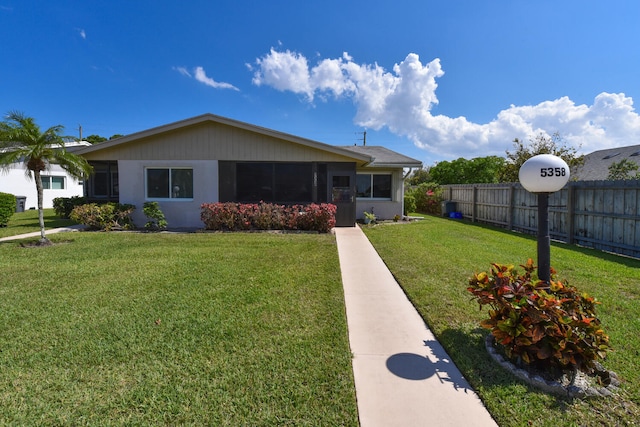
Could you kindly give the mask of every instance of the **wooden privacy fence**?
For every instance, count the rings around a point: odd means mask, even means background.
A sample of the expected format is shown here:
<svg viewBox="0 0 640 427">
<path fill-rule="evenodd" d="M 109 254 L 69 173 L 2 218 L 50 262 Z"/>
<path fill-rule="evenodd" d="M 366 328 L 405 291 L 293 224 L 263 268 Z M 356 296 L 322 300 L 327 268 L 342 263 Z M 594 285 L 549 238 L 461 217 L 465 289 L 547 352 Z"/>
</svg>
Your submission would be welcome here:
<svg viewBox="0 0 640 427">
<path fill-rule="evenodd" d="M 549 230 L 552 239 L 634 257 L 640 259 L 640 181 L 582 181 L 570 182 L 561 190 L 549 196 Z M 444 201 L 455 202 L 455 211 L 462 213 L 463 217 L 474 222 L 486 223 L 525 233 L 537 234 L 537 195 L 528 192 L 518 182 L 505 184 L 474 184 L 444 185 Z"/>
</svg>

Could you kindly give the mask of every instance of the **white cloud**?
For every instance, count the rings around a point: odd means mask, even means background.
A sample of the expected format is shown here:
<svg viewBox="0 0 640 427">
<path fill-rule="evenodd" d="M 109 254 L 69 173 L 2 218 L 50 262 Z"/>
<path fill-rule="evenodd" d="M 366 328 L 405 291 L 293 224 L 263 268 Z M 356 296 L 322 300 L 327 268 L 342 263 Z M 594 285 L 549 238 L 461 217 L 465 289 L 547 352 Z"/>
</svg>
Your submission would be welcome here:
<svg viewBox="0 0 640 427">
<path fill-rule="evenodd" d="M 174 70 L 177 71 L 184 76 L 189 77 L 193 77 L 185 67 L 173 67 Z"/>
<path fill-rule="evenodd" d="M 233 85 L 229 83 L 223 82 L 217 82 L 212 78 L 207 76 L 205 71 L 203 67 L 198 66 L 193 69 L 193 74 L 185 67 L 173 67 L 173 69 L 181 74 L 186 77 L 193 78 L 199 82 L 216 89 L 229 89 L 239 91 L 239 89 Z"/>
<path fill-rule="evenodd" d="M 81 28 L 77 28 L 76 30 L 77 30 L 79 35 L 82 39 L 86 40 L 86 34 L 85 30 Z"/>
<path fill-rule="evenodd" d="M 354 121 L 357 125 L 377 130 L 385 127 L 395 134 L 409 138 L 416 146 L 447 158 L 485 156 L 490 154 L 503 155 L 505 150 L 510 148 L 514 138 L 529 139 L 542 132 L 548 134 L 559 132 L 569 144 L 576 147 L 581 146 L 583 152 L 618 146 L 640 143 L 640 117 L 633 107 L 633 99 L 622 93 L 612 94 L 604 92 L 596 96 L 592 105 L 576 105 L 568 96 L 527 106 L 513 106 L 498 113 L 495 119 L 488 123 L 481 124 L 470 122 L 464 117 L 455 118 L 432 114 L 433 107 L 438 104 L 436 79 L 444 75 L 438 58 L 424 65 L 417 54 L 411 53 L 390 72 L 376 64 L 357 64 L 347 52 L 337 59 L 323 59 L 312 67 L 303 55 L 287 50 L 283 52 L 272 48 L 269 53 L 256 60 L 255 67 L 248 65 L 253 74 L 253 83 L 303 95 L 311 103 L 318 96 L 325 100 L 326 95 L 351 98 L 356 107 Z"/>
<path fill-rule="evenodd" d="M 270 86 L 280 91 L 289 91 L 300 94 L 305 94 L 312 102 L 315 89 L 311 87 L 308 63 L 305 57 L 289 51 L 279 52 L 272 48 L 269 54 L 262 58 L 256 60 L 259 70 L 254 73 L 253 83 L 258 86 L 265 85 Z"/>
</svg>

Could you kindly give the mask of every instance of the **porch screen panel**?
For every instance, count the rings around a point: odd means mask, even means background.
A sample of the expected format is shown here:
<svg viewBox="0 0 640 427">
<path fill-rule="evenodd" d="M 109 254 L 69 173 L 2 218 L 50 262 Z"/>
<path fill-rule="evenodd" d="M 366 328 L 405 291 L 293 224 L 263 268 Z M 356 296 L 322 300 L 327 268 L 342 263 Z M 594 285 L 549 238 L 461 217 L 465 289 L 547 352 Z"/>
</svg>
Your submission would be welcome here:
<svg viewBox="0 0 640 427">
<path fill-rule="evenodd" d="M 275 201 L 284 203 L 291 202 L 307 202 L 312 200 L 312 165 L 308 163 L 275 163 Z"/>
<path fill-rule="evenodd" d="M 237 199 L 241 202 L 259 202 L 257 201 L 273 202 L 273 163 L 237 163 L 236 177 L 237 181 Z"/>
</svg>

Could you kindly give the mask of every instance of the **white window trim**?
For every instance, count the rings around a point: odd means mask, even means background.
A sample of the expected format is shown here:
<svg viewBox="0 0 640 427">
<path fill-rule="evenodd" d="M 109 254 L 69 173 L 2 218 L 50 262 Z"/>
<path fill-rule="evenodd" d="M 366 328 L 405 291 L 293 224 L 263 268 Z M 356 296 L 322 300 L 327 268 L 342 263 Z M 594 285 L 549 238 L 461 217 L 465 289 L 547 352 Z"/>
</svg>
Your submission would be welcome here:
<svg viewBox="0 0 640 427">
<path fill-rule="evenodd" d="M 169 170 L 169 187 L 171 187 L 171 170 L 192 170 L 192 182 L 194 178 L 193 175 L 193 167 L 181 166 L 174 167 L 172 166 L 146 166 L 144 169 L 144 191 L 145 201 L 151 201 L 174 202 L 191 202 L 195 199 L 193 197 L 189 198 L 159 198 L 149 197 L 147 191 L 148 191 L 147 180 L 147 170 L 152 169 L 165 169 Z"/>
</svg>

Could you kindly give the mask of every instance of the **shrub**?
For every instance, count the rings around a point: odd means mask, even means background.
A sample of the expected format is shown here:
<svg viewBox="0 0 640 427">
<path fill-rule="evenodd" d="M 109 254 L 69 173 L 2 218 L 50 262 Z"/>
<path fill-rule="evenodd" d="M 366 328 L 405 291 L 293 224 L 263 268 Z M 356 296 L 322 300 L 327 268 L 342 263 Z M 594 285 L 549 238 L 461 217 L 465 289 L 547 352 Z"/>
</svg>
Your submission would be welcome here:
<svg viewBox="0 0 640 427">
<path fill-rule="evenodd" d="M 336 206 L 331 204 L 316 204 L 287 206 L 268 203 L 246 204 L 228 202 L 224 203 L 206 203 L 201 206 L 201 219 L 204 223 L 206 229 L 211 230 L 237 231 L 254 229 L 263 230 L 283 229 L 292 230 L 303 230 L 323 232 L 329 232 L 335 225 Z"/>
<path fill-rule="evenodd" d="M 108 203 L 99 205 L 94 203 L 76 206 L 69 215 L 71 219 L 92 229 L 109 231 L 115 229 L 130 229 L 134 228 L 133 223 L 130 216 L 136 206 L 130 204 Z"/>
<path fill-rule="evenodd" d="M 317 231 L 323 233 L 328 233 L 336 224 L 335 215 L 338 208 L 332 204 L 316 204 L 312 203 L 307 205 L 295 205 L 291 207 L 292 209 L 291 214 L 294 219 L 292 229 L 311 231 Z"/>
<path fill-rule="evenodd" d="M 3 193 L 0 192 L 0 227 L 5 227 L 12 216 L 16 211 L 16 198 L 13 194 Z"/>
<path fill-rule="evenodd" d="M 441 187 L 434 183 L 423 183 L 410 189 L 408 194 L 414 198 L 416 212 L 424 213 L 434 215 L 441 215 L 441 203 L 443 200 L 443 191 Z"/>
<path fill-rule="evenodd" d="M 519 275 L 512 265 L 492 264 L 491 273 L 484 272 L 474 275 L 469 281 L 468 291 L 474 295 L 480 306 L 490 305 L 489 318 L 481 322 L 481 326 L 490 330 L 497 343 L 501 345 L 509 359 L 547 371 L 574 369 L 590 372 L 598 359 L 604 359 L 609 348 L 609 338 L 601 328 L 601 323 L 595 312 L 596 300 L 586 294 L 580 294 L 575 287 L 569 286 L 566 281 L 556 280 L 555 271 L 552 271 L 550 283 L 532 278 L 535 267 L 531 258 L 525 265 L 521 265 L 525 272 Z"/>
<path fill-rule="evenodd" d="M 70 214 L 75 207 L 82 205 L 86 203 L 86 198 L 79 196 L 74 196 L 67 198 L 63 197 L 53 198 L 53 207 L 55 212 L 58 217 L 66 219 L 70 218 Z"/>
<path fill-rule="evenodd" d="M 143 212 L 148 219 L 148 220 L 145 224 L 145 229 L 150 230 L 159 230 L 166 229 L 168 224 L 158 202 L 145 202 L 143 206 Z"/>
<path fill-rule="evenodd" d="M 404 210 L 403 214 L 405 215 L 409 215 L 409 213 L 417 212 L 416 211 L 416 202 L 415 198 L 411 192 L 410 190 L 407 192 L 405 192 L 404 199 Z"/>
</svg>

